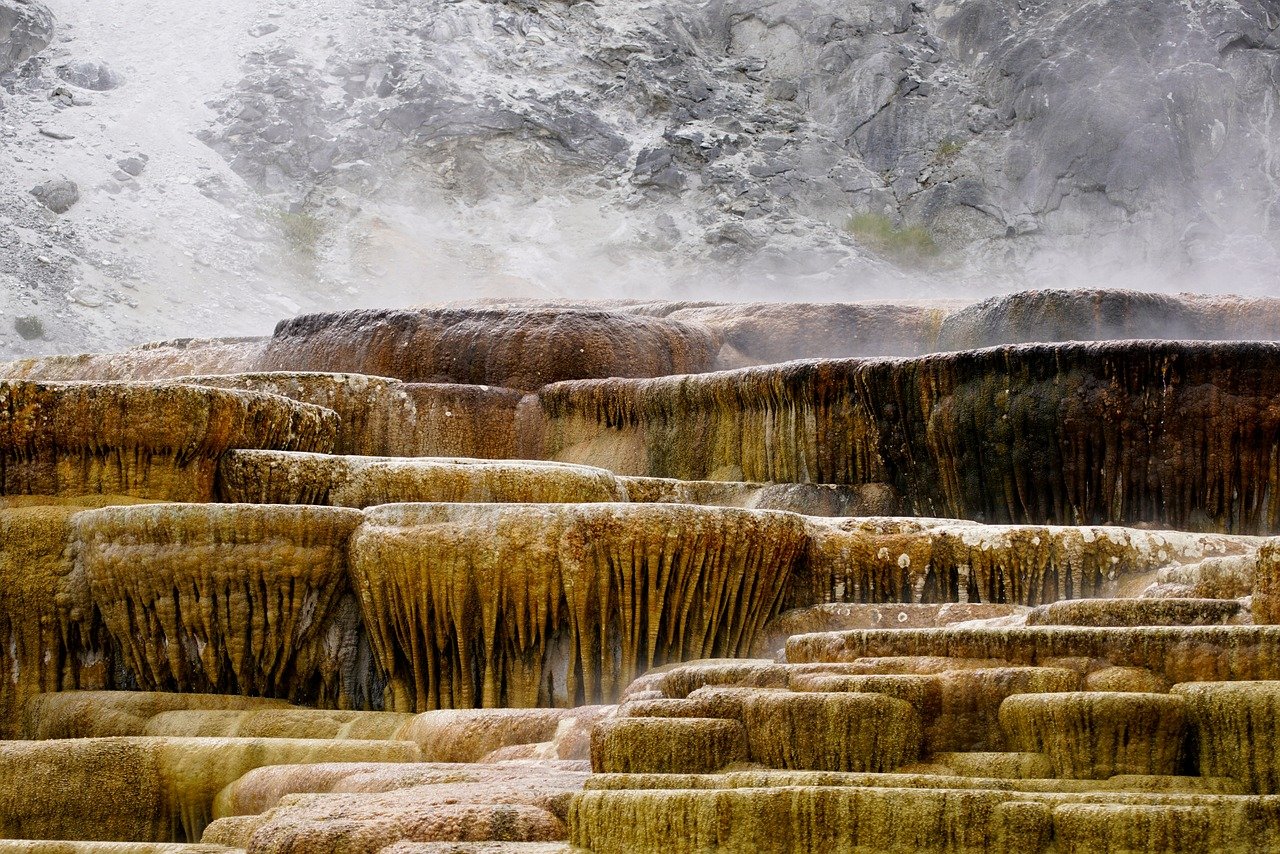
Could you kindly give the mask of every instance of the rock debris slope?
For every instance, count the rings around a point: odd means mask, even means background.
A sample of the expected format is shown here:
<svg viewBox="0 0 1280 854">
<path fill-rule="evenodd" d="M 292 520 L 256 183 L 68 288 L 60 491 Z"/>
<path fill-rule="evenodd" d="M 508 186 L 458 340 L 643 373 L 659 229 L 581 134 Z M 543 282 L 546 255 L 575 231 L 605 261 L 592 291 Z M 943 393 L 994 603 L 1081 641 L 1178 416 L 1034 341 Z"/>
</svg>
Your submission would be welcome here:
<svg viewBox="0 0 1280 854">
<path fill-rule="evenodd" d="M 2 367 L 0 405 L 0 739 L 0 852 L 556 852 L 1136 852 L 1271 851 L 1280 845 L 1280 584 L 1275 343 L 1220 338 L 1271 335 L 1267 302 L 1046 291 L 965 308 L 746 305 L 506 303 L 308 316 L 283 323 L 270 340 L 166 343 L 121 354 L 25 360 Z M 1106 339 L 1144 335 L 1177 314 L 1197 340 Z M 836 350 L 842 327 L 866 350 Z"/>
<path fill-rule="evenodd" d="M 747 298 L 851 298 L 908 291 L 925 296 L 988 295 L 995 286 L 1150 279 L 1219 290 L 1225 282 L 1262 291 L 1275 261 L 1274 9 L 1264 2 L 1048 2 L 1026 5 L 989 0 L 822 4 L 806 0 L 601 0 L 592 3 L 458 2 L 150 3 L 146 0 L 6 0 L 0 8 L 0 65 L 4 96 L 0 305 L 5 355 L 135 344 L 147 337 L 265 333 L 278 315 L 447 298 L 600 296 L 679 300 L 712 292 Z"/>
</svg>

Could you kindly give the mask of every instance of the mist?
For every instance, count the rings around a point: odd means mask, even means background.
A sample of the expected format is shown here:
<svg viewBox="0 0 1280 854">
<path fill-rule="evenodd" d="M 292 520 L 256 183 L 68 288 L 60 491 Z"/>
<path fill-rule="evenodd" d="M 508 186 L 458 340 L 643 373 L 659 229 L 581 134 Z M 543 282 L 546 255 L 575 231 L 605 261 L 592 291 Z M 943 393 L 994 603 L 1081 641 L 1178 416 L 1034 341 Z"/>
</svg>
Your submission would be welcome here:
<svg viewBox="0 0 1280 854">
<path fill-rule="evenodd" d="M 795 0 L 535 2 L 175 2 L 148 7 L 139 0 L 45 0 L 53 22 L 49 42 L 3 72 L 0 108 L 0 355 L 108 350 L 155 339 L 269 334 L 277 320 L 306 312 L 488 300 L 826 301 L 974 299 L 1031 287 L 1107 287 L 1263 295 L 1276 294 L 1275 14 L 1266 3 L 1051 3 L 1029 8 L 994 0 L 828 4 Z M 80 198 L 64 213 L 50 211 L 30 190 L 59 179 L 76 183 Z M 113 86 L 69 81 L 66 68 L 85 63 L 111 71 Z M 16 320 L 38 318 L 40 334 L 18 335 Z"/>
</svg>

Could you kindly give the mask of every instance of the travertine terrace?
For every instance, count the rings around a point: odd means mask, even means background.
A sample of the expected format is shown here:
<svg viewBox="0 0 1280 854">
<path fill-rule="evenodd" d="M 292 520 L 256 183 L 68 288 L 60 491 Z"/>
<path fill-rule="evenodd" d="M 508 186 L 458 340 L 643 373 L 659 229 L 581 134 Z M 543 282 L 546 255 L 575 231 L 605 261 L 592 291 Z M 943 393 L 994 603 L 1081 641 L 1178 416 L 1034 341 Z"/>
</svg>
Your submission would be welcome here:
<svg viewBox="0 0 1280 854">
<path fill-rule="evenodd" d="M 344 853 L 633 852 L 1262 852 L 1280 849 L 1280 349 L 1280 310 L 1273 301 L 1092 291 L 1038 291 L 967 304 L 496 303 L 292 318 L 270 338 L 167 342 L 116 354 L 50 357 L 0 365 L 0 740 L 0 852 Z"/>
</svg>

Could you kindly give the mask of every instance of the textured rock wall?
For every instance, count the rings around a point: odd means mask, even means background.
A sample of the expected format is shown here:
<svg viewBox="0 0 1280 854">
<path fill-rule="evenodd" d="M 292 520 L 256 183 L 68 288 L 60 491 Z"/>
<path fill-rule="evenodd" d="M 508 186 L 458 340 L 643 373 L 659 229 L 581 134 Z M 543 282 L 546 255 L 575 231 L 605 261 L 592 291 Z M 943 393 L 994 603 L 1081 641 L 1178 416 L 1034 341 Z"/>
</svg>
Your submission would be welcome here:
<svg viewBox="0 0 1280 854">
<path fill-rule="evenodd" d="M 854 484 L 884 481 L 873 424 L 866 418 L 849 392 L 857 361 L 819 361 L 704 375 L 643 380 L 605 380 L 557 384 L 542 390 L 539 397 L 547 422 L 543 454 L 548 458 L 601 465 L 619 473 L 696 480 L 734 480 Z"/>
<path fill-rule="evenodd" d="M 343 708 L 358 707 L 370 701 L 366 674 L 357 670 L 359 623 L 352 606 L 342 602 L 348 590 L 346 544 L 362 515 L 350 509 L 235 505 L 157 505 L 137 508 L 106 508 L 78 515 L 73 523 L 79 547 L 77 569 L 120 650 L 121 659 L 144 689 L 278 696 Z"/>
<path fill-rule="evenodd" d="M 272 394 L 325 408 L 337 413 L 340 425 L 333 449 L 335 454 L 366 455 L 415 455 L 417 445 L 413 432 L 416 426 L 415 410 L 402 389 L 401 383 L 377 377 L 349 374 L 281 373 L 247 373 L 180 377 L 177 382 L 208 387 L 246 390 Z"/>
<path fill-rule="evenodd" d="M 41 505 L 0 498 L 0 674 L 0 738 L 12 738 L 18 734 L 20 713 L 25 702 L 40 693 L 86 688 L 103 688 L 115 682 L 109 655 L 109 639 L 95 611 L 87 589 L 73 573 L 71 518 L 85 508 L 105 503 L 130 503 L 134 498 L 84 497 L 64 500 L 44 499 Z"/>
<path fill-rule="evenodd" d="M 897 362 L 866 363 L 855 374 L 859 400 L 874 423 L 889 478 L 916 513 L 1002 522 L 1093 524 L 1151 523 L 1178 529 L 1250 533 L 1275 531 L 1280 524 L 1280 493 L 1271 461 L 1280 435 L 1280 412 L 1273 406 L 1280 349 L 1269 343 L 1122 342 L 1000 348 Z"/>
</svg>

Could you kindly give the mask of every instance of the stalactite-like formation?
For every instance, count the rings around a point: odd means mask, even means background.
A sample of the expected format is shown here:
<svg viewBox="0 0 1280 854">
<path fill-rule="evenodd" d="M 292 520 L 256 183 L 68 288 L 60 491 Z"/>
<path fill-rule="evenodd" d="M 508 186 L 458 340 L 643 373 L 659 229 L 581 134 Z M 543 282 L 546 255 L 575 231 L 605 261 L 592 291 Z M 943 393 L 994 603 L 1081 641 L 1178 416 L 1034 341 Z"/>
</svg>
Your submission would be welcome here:
<svg viewBox="0 0 1280 854">
<path fill-rule="evenodd" d="M 1047 755 L 1055 777 L 1105 779 L 1117 774 L 1172 775 L 1176 770 L 1186 726 L 1185 703 L 1181 697 L 1161 694 L 1110 692 L 1064 692 L 1011 696 L 1000 705 L 999 721 L 1017 748 Z"/>
<path fill-rule="evenodd" d="M 885 482 L 874 425 L 859 408 L 851 392 L 857 361 L 814 361 L 693 376 L 676 376 L 645 380 L 601 380 L 559 383 L 538 393 L 546 420 L 545 457 L 601 465 L 622 474 L 697 480 L 764 481 L 845 484 Z"/>
<path fill-rule="evenodd" d="M 218 485 L 220 498 L 232 502 L 327 505 L 364 508 L 382 504 L 412 502 L 576 503 L 626 501 L 627 491 L 609 471 L 596 468 L 541 462 L 472 460 L 468 459 L 360 457 L 265 451 L 232 451 L 220 460 Z"/>
<path fill-rule="evenodd" d="M 388 709 L 417 710 L 446 707 L 571 705 L 613 698 L 635 675 L 668 661 L 746 653 L 757 631 L 777 609 L 785 582 L 804 542 L 804 525 L 794 516 L 766 512 L 653 505 L 596 504 L 592 505 L 392 505 L 369 510 L 352 546 L 352 574 L 378 660 L 388 674 Z"/>
<path fill-rule="evenodd" d="M 803 607 L 826 602 L 903 603 L 957 602 L 1032 605 L 1063 600 L 1115 596 L 1162 567 L 1197 562 L 1211 556 L 1252 554 L 1263 541 L 1259 538 L 1106 527 L 1016 526 L 922 523 L 914 521 L 852 519 L 829 524 L 813 524 L 804 568 L 796 577 L 787 600 L 790 607 Z"/>
<path fill-rule="evenodd" d="M 87 511 L 72 520 L 80 547 L 77 563 L 102 618 L 120 648 L 122 659 L 144 688 L 267 695 L 348 706 L 356 700 L 351 663 L 334 654 L 333 622 L 347 586 L 346 551 L 349 536 L 362 517 L 358 511 L 340 508 L 239 505 L 152 505 Z"/>
<path fill-rule="evenodd" d="M 179 384 L 99 384 L 77 383 L 59 384 L 12 381 L 0 382 L 0 494 L 114 494 L 173 500 L 211 501 L 217 460 L 226 450 L 239 447 L 313 451 L 331 451 L 338 424 L 334 412 L 261 393 L 226 391 Z"/>
<path fill-rule="evenodd" d="M 1092 524 L 1152 523 L 1178 529 L 1249 533 L 1280 531 L 1280 471 L 1272 462 L 1280 452 L 1280 409 L 1273 404 L 1280 390 L 1280 344 L 1126 341 L 1095 344 L 1022 345 L 926 357 L 917 360 L 865 362 L 853 378 L 861 407 L 874 422 L 889 478 L 916 513 L 1001 522 Z"/>
<path fill-rule="evenodd" d="M 115 503 L 134 503 L 136 499 L 86 496 L 68 499 L 37 497 L 21 501 L 0 498 L 0 738 L 16 737 L 22 704 L 39 693 L 108 686 L 113 678 L 107 654 L 108 638 L 87 594 L 72 576 L 72 560 L 69 547 L 70 517 L 87 508 Z"/>
<path fill-rule="evenodd" d="M 279 323 L 263 357 L 261 366 L 267 370 L 299 370 L 346 371 L 399 378 L 411 382 L 473 384 L 532 390 L 562 380 L 615 376 L 642 377 L 701 372 L 712 368 L 716 346 L 706 329 L 674 321 L 595 310 L 548 310 L 422 309 L 393 311 L 371 310 L 299 317 Z"/>
</svg>

